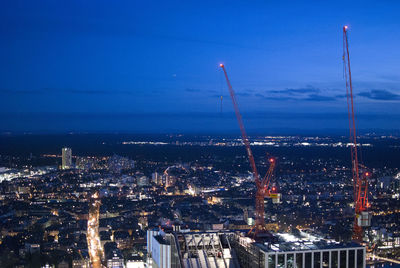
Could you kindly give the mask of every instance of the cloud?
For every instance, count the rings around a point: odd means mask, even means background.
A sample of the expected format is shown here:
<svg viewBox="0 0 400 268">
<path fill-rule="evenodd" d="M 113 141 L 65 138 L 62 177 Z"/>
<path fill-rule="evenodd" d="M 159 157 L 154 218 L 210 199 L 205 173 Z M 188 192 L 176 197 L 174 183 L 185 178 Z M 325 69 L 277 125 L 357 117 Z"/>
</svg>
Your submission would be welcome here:
<svg viewBox="0 0 400 268">
<path fill-rule="evenodd" d="M 200 92 L 200 89 L 192 88 L 186 88 L 185 91 L 190 92 Z"/>
<path fill-rule="evenodd" d="M 219 94 L 213 94 L 208 96 L 211 98 L 213 98 L 220 99 L 221 97 L 221 95 Z M 222 95 L 223 99 L 230 99 L 230 96 L 225 94 Z"/>
<path fill-rule="evenodd" d="M 378 76 L 378 77 L 384 80 L 386 80 L 392 82 L 399 82 L 400 80 L 400 76 L 398 75 L 382 75 Z"/>
<path fill-rule="evenodd" d="M 67 93 L 80 94 L 84 94 L 103 95 L 122 94 L 130 94 L 133 92 L 121 90 L 78 90 L 72 89 L 70 90 L 64 90 L 63 92 Z"/>
<path fill-rule="evenodd" d="M 117 118 L 121 119 L 144 118 L 163 118 L 167 119 L 176 118 L 221 118 L 221 112 L 185 112 L 187 113 L 178 112 L 102 112 L 80 113 L 82 112 L 21 112 L 11 111 L 9 112 L 0 112 L 0 119 L 10 118 L 13 119 L 30 119 L 51 118 L 60 119 L 58 118 L 83 119 L 113 119 Z M 243 116 L 254 119 L 265 118 L 271 117 L 285 119 L 319 119 L 334 120 L 338 119 L 343 120 L 347 120 L 348 112 L 292 112 L 288 111 L 284 112 L 274 111 L 263 111 L 261 112 L 244 112 Z M 390 114 L 381 113 L 377 114 L 371 113 L 360 113 L 356 117 L 363 120 L 380 120 L 387 119 L 400 120 L 400 114 L 396 113 Z M 235 118 L 235 115 L 233 111 L 228 112 L 224 111 L 222 115 L 225 117 Z"/>
<path fill-rule="evenodd" d="M 313 93 L 311 94 L 302 94 L 297 96 L 297 95 L 292 94 L 284 95 L 284 94 L 279 96 L 275 94 L 269 95 L 258 94 L 260 93 L 254 95 L 258 97 L 268 100 L 277 101 L 314 101 L 318 102 L 329 101 L 333 101 L 337 100 L 337 97 L 333 96 L 327 96 Z"/>
<path fill-rule="evenodd" d="M 370 91 L 362 92 L 357 95 L 360 96 L 370 99 L 375 100 L 391 101 L 394 100 L 400 100 L 400 95 L 398 94 L 396 94 L 386 90 L 372 90 Z"/>
<path fill-rule="evenodd" d="M 347 98 L 347 95 L 345 94 L 339 94 L 334 96 L 336 97 L 334 98 L 338 99 Z M 354 99 L 356 96 L 353 96 Z"/>
<path fill-rule="evenodd" d="M 258 97 L 266 100 L 275 101 L 294 101 L 299 100 L 301 99 L 291 97 L 289 96 L 283 96 L 269 95 L 265 95 L 257 93 L 258 94 L 254 94 L 255 97 Z"/>
<path fill-rule="evenodd" d="M 315 101 L 319 102 L 328 101 L 335 101 L 336 99 L 336 98 L 331 96 L 327 96 L 316 94 L 311 94 L 309 95 L 308 96 L 308 97 L 302 99 L 302 100 L 309 101 Z"/>
<path fill-rule="evenodd" d="M 245 92 L 239 92 L 235 94 L 238 96 L 247 97 L 253 96 L 252 95 L 252 94 Z"/>
<path fill-rule="evenodd" d="M 318 102 L 329 101 L 334 101 L 344 96 L 335 96 L 323 95 L 319 94 L 321 91 L 321 89 L 309 85 L 299 88 L 287 88 L 282 90 L 278 90 L 266 91 L 265 94 L 255 94 L 254 96 L 262 98 L 269 100 L 284 101 L 314 101 Z"/>
<path fill-rule="evenodd" d="M 316 93 L 320 92 L 320 89 L 312 87 L 313 86 L 307 86 L 304 88 L 287 88 L 283 90 L 277 90 L 269 91 L 269 93 L 276 94 L 281 94 L 294 95 L 298 95 L 310 93 Z"/>
</svg>

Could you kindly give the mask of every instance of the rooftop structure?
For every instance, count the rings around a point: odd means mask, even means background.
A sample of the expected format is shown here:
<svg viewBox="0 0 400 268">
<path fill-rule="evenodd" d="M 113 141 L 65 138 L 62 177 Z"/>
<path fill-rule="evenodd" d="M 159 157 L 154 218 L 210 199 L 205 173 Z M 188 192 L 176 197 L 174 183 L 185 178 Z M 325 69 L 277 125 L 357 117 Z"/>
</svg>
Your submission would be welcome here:
<svg viewBox="0 0 400 268">
<path fill-rule="evenodd" d="M 188 268 L 203 267 L 216 268 L 218 267 L 239 268 L 240 266 L 234 251 L 230 245 L 227 235 L 234 234 L 230 232 L 218 232 L 214 231 L 206 232 L 194 232 L 182 233 L 158 231 L 148 231 L 147 236 L 148 242 L 147 246 L 149 254 L 149 267 L 180 267 Z"/>
<path fill-rule="evenodd" d="M 365 258 L 366 251 L 364 246 L 353 242 L 344 244 L 312 234 L 301 231 L 297 234 L 281 233 L 274 233 L 275 241 L 267 242 L 257 242 L 241 234 L 237 233 L 231 237 L 231 243 L 237 252 L 241 267 L 263 267 L 268 268 L 285 267 L 290 268 L 295 267 L 299 268 L 344 267 L 351 267 L 362 268 L 366 267 Z"/>
</svg>

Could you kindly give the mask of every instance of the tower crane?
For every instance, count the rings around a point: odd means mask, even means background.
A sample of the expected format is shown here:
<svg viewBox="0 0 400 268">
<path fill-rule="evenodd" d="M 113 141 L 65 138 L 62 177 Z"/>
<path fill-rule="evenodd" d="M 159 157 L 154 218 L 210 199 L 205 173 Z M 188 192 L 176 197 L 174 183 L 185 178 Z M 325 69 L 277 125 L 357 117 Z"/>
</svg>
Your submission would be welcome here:
<svg viewBox="0 0 400 268">
<path fill-rule="evenodd" d="M 246 148 L 247 155 L 249 160 L 252 171 L 253 177 L 255 181 L 257 190 L 256 194 L 255 211 L 256 211 L 255 224 L 252 229 L 249 233 L 254 229 L 256 235 L 265 231 L 264 206 L 264 199 L 266 196 L 272 198 L 274 203 L 279 203 L 280 198 L 280 194 L 276 192 L 276 187 L 270 191 L 269 188 L 270 182 L 275 166 L 275 159 L 271 157 L 268 161 L 270 165 L 268 170 L 264 177 L 261 179 L 258 172 L 250 145 L 250 142 L 244 127 L 243 121 L 238 107 L 238 103 L 233 89 L 229 79 L 224 65 L 220 63 L 220 66 L 223 70 L 229 91 L 233 104 L 236 117 L 238 122 L 242 137 L 242 140 Z"/>
<path fill-rule="evenodd" d="M 371 219 L 371 215 L 368 210 L 369 206 L 368 199 L 368 178 L 370 174 L 363 165 L 360 164 L 358 158 L 360 147 L 357 142 L 357 136 L 355 115 L 354 108 L 353 90 L 351 73 L 348 37 L 348 26 L 343 26 L 343 52 L 344 74 L 346 89 L 349 124 L 349 133 L 351 154 L 352 170 L 353 193 L 355 208 L 355 216 L 352 239 L 358 242 L 362 242 L 363 231 L 363 227 L 370 226 Z"/>
</svg>

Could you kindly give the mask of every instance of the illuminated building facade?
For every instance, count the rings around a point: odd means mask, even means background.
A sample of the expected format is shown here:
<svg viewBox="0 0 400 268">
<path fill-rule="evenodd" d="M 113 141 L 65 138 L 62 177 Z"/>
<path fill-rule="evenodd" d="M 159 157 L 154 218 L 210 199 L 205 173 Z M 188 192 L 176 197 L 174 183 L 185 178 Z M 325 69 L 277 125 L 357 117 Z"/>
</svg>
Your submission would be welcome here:
<svg viewBox="0 0 400 268">
<path fill-rule="evenodd" d="M 351 242 L 345 244 L 302 232 L 296 235 L 285 233 L 278 233 L 273 235 L 278 240 L 267 242 L 257 242 L 247 237 L 237 234 L 231 237 L 233 247 L 237 252 L 239 261 L 242 267 L 255 267 L 276 268 L 280 267 L 291 268 L 351 268 L 366 268 L 366 251 L 365 247 L 359 244 Z"/>
<path fill-rule="evenodd" d="M 63 148 L 62 149 L 62 169 L 68 169 L 72 168 L 72 152 L 71 148 L 65 148 L 67 147 Z"/>
</svg>

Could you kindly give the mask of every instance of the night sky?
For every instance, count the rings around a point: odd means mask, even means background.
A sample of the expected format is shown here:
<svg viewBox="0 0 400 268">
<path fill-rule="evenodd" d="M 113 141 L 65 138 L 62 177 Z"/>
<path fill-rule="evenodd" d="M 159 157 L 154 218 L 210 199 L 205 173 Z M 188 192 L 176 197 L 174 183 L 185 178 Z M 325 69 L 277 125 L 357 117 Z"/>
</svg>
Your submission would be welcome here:
<svg viewBox="0 0 400 268">
<path fill-rule="evenodd" d="M 248 132 L 323 131 L 345 131 L 348 125 L 342 57 L 342 25 L 349 25 L 349 40 L 357 116 L 360 129 L 400 129 L 400 1 L 161 1 L 91 1 L 29 1 L 5 0 L 0 5 L 0 132 L 131 132 L 135 133 L 186 132 L 196 133 L 239 132 L 223 75 L 217 65 L 224 62 L 236 93 Z M 221 108 L 220 94 L 224 96 Z"/>
</svg>

